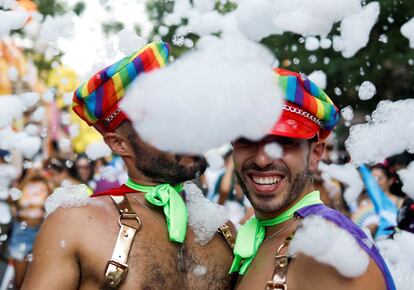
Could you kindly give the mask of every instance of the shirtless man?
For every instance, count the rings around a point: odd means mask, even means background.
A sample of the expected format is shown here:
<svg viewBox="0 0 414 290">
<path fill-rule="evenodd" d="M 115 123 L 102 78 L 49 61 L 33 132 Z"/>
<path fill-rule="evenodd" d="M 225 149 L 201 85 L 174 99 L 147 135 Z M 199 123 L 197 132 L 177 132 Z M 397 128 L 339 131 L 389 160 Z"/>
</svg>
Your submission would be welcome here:
<svg viewBox="0 0 414 290">
<path fill-rule="evenodd" d="M 232 259 L 232 249 L 222 235 L 217 233 L 205 247 L 195 243 L 193 230 L 187 227 L 187 213 L 182 194 L 180 183 L 193 178 L 204 171 L 206 167 L 205 159 L 197 156 L 183 155 L 175 155 L 160 151 L 143 141 L 134 129 L 126 116 L 117 106 L 117 102 L 123 95 L 124 88 L 139 74 L 164 65 L 168 58 L 169 49 L 167 44 L 159 42 L 149 44 L 141 50 L 97 74 L 88 82 L 77 90 L 74 97 L 74 110 L 80 117 L 100 131 L 112 151 L 122 157 L 127 167 L 129 178 L 127 183 L 121 187 L 102 194 L 97 194 L 87 206 L 67 209 L 58 209 L 49 216 L 42 226 L 34 248 L 33 260 L 23 286 L 25 290 L 40 289 L 44 290 L 77 289 L 85 290 L 94 289 L 119 289 L 123 290 L 152 289 L 232 289 L 231 280 L 228 272 Z M 129 251 L 128 243 L 132 243 Z"/>
<path fill-rule="evenodd" d="M 233 143 L 235 170 L 239 183 L 255 210 L 256 217 L 249 221 L 239 229 L 234 252 L 235 258 L 230 272 L 239 272 L 240 276 L 236 289 L 272 289 L 305 290 L 309 289 L 328 290 L 357 290 L 391 290 L 395 287 L 389 272 L 382 258 L 374 247 L 370 248 L 363 242 L 366 237 L 361 230 L 342 214 L 322 204 L 319 194 L 312 186 L 312 173 L 317 170 L 318 163 L 324 151 L 323 139 L 327 137 L 337 122 L 338 118 L 338 110 L 326 94 L 309 80 L 304 80 L 299 74 L 281 69 L 275 69 L 286 102 L 281 116 L 269 135 L 258 141 L 239 139 Z M 366 272 L 355 278 L 348 278 L 341 275 L 335 268 L 319 262 L 314 258 L 300 254 L 293 257 L 291 261 L 287 259 L 286 255 L 290 240 L 301 220 L 310 215 L 316 215 L 335 224 L 348 232 L 353 231 L 353 236 L 361 248 L 366 251 L 370 258 Z M 283 155 L 277 159 L 269 157 L 265 152 L 265 145 L 276 141 L 283 149 Z M 332 236 L 332 243 L 343 242 Z M 338 258 L 353 259 L 353 257 L 344 256 Z"/>
</svg>

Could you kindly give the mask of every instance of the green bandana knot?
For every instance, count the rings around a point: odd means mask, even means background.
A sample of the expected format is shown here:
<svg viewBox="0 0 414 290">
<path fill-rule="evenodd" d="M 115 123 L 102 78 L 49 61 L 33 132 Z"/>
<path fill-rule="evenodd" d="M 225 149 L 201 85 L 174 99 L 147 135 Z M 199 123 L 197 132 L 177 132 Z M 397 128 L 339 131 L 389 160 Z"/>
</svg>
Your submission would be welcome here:
<svg viewBox="0 0 414 290">
<path fill-rule="evenodd" d="M 256 255 L 259 248 L 264 239 L 266 231 L 266 227 L 280 224 L 292 218 L 293 218 L 295 212 L 300 209 L 308 206 L 321 203 L 319 191 L 314 191 L 305 196 L 290 208 L 275 218 L 266 220 L 260 220 L 254 217 L 248 221 L 238 230 L 236 242 L 234 250 L 234 259 L 229 273 L 238 272 L 241 276 L 245 273 Z"/>
<path fill-rule="evenodd" d="M 168 184 L 163 184 L 155 186 L 147 186 L 138 184 L 130 179 L 126 183 L 127 186 L 135 190 L 146 193 L 145 198 L 148 202 L 156 206 L 163 207 L 164 214 L 166 219 L 170 241 L 174 241 L 179 243 L 183 243 L 185 239 L 188 219 L 186 206 L 182 198 L 179 193 L 183 190 L 182 184 L 174 187 Z"/>
</svg>

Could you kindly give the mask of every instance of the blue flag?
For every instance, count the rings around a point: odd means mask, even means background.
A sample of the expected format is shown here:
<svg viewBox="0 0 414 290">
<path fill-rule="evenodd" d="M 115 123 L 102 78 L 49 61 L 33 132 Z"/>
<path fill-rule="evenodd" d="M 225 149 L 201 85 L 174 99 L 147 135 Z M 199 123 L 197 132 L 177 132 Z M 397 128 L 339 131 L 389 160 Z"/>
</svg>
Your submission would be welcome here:
<svg viewBox="0 0 414 290">
<path fill-rule="evenodd" d="M 396 221 L 398 212 L 398 208 L 391 200 L 383 191 L 377 182 L 375 178 L 371 173 L 370 169 L 365 165 L 361 165 L 359 169 L 367 191 L 367 193 L 373 204 L 376 212 L 379 217 L 379 222 L 377 231 L 374 238 L 379 239 L 385 238 L 392 234 L 397 223 Z"/>
</svg>

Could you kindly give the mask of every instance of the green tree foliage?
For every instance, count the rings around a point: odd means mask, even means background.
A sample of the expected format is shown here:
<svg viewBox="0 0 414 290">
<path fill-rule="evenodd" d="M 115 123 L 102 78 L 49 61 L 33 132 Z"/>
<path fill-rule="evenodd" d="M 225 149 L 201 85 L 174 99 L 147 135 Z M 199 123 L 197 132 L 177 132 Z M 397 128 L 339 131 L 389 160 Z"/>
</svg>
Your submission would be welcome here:
<svg viewBox="0 0 414 290">
<path fill-rule="evenodd" d="M 39 12 L 44 15 L 53 15 L 51 16 L 64 14 L 67 10 L 68 9 L 65 4 L 61 1 L 53 0 L 34 0 L 33 2 L 37 5 L 38 9 Z"/>
</svg>

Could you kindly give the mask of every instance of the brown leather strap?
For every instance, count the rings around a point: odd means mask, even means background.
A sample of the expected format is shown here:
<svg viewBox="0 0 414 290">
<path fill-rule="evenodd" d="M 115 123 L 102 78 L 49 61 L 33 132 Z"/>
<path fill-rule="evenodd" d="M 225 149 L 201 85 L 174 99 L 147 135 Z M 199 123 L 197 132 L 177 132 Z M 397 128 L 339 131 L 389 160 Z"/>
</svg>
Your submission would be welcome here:
<svg viewBox="0 0 414 290">
<path fill-rule="evenodd" d="M 120 196 L 111 196 L 110 196 L 117 207 L 120 214 L 118 221 L 120 228 L 112 255 L 106 266 L 104 284 L 99 288 L 102 290 L 111 290 L 118 289 L 122 282 L 124 280 L 128 270 L 128 266 L 127 262 L 131 247 L 133 241 L 136 233 L 141 229 L 141 221 L 134 211 L 127 198 L 126 195 Z"/>
<path fill-rule="evenodd" d="M 292 240 L 292 236 L 288 236 L 285 240 L 283 244 L 278 248 L 275 258 L 275 268 L 273 274 L 272 279 L 267 282 L 265 290 L 287 290 L 287 286 L 286 282 L 289 259 L 287 255 L 286 254 L 282 255 L 281 254 L 282 249 L 287 248 L 288 247 L 291 240 Z"/>
<path fill-rule="evenodd" d="M 235 244 L 235 240 L 233 236 L 230 228 L 227 224 L 223 224 L 217 231 L 223 235 L 223 236 L 226 240 L 229 245 L 230 245 L 231 249 L 234 249 Z"/>
</svg>

